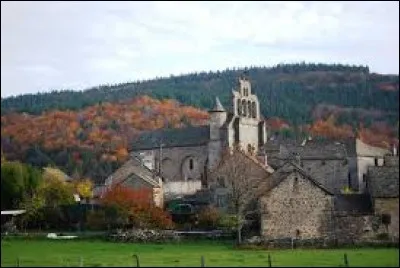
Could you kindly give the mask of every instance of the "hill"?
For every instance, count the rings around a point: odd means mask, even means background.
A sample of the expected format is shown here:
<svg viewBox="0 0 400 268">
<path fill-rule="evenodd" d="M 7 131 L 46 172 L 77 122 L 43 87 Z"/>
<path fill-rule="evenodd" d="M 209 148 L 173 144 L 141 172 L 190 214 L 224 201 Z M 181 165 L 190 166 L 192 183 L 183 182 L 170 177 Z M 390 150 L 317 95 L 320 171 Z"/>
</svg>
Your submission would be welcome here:
<svg viewBox="0 0 400 268">
<path fill-rule="evenodd" d="M 1 141 L 2 151 L 8 160 L 19 160 L 37 166 L 59 166 L 63 171 L 76 177 L 89 177 L 97 181 L 102 181 L 124 162 L 128 156 L 128 145 L 143 131 L 164 128 L 178 128 L 190 125 L 202 125 L 207 122 L 208 114 L 192 107 L 184 106 L 173 100 L 167 100 L 159 101 L 146 96 L 142 96 L 119 103 L 106 103 L 87 107 L 79 111 L 57 111 L 45 112 L 40 115 L 31 115 L 24 113 L 14 113 L 1 116 Z"/>
<path fill-rule="evenodd" d="M 313 121 L 312 115 L 315 107 L 319 104 L 350 108 L 356 108 L 382 111 L 380 117 L 373 120 L 384 120 L 394 125 L 398 119 L 399 101 L 399 75 L 382 75 L 370 73 L 368 67 L 339 65 L 315 64 L 306 64 L 279 65 L 273 68 L 257 67 L 211 72 L 204 72 L 178 76 L 114 85 L 105 85 L 82 91 L 54 91 L 50 93 L 33 94 L 7 98 L 1 100 L 1 111 L 2 115 L 14 112 L 25 112 L 31 114 L 40 114 L 44 111 L 55 110 L 77 110 L 103 102 L 117 102 L 145 94 L 155 99 L 175 99 L 184 104 L 204 109 L 211 108 L 215 96 L 219 96 L 223 105 L 228 106 L 230 102 L 230 92 L 234 86 L 239 76 L 246 72 L 252 81 L 254 89 L 260 100 L 262 114 L 267 117 L 280 117 L 295 125 L 309 123 Z M 346 120 L 355 122 L 362 116 L 356 111 L 354 115 L 359 117 Z"/>
<path fill-rule="evenodd" d="M 383 147 L 389 147 L 394 143 L 398 144 L 399 92 L 399 84 L 398 75 L 384 75 L 369 73 L 368 67 L 318 64 L 294 64 L 290 65 L 279 65 L 273 68 L 257 67 L 227 70 L 221 72 L 197 73 L 125 84 L 101 86 L 83 91 L 58 91 L 7 98 L 1 100 L 1 142 L 2 150 L 8 159 L 15 159 L 38 166 L 54 165 L 59 167 L 69 175 L 90 177 L 100 182 L 124 162 L 128 154 L 127 145 L 142 131 L 167 127 L 171 128 L 205 124 L 209 115 L 203 110 L 213 107 L 214 96 L 219 96 L 224 106 L 229 109 L 231 98 L 231 91 L 240 75 L 246 73 L 252 81 L 253 89 L 260 99 L 261 111 L 270 126 L 269 135 L 280 135 L 289 136 L 308 135 L 339 138 L 353 137 L 357 135 L 370 144 Z"/>
</svg>

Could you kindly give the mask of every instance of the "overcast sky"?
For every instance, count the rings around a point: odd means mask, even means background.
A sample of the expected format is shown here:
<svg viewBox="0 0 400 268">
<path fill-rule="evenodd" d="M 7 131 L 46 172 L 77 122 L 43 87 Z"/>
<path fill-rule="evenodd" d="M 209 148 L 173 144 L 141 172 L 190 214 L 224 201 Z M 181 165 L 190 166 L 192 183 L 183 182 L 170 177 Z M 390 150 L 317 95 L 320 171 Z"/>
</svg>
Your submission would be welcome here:
<svg viewBox="0 0 400 268">
<path fill-rule="evenodd" d="M 272 66 L 279 63 L 302 62 L 345 63 L 370 66 L 371 72 L 399 74 L 399 1 L 383 2 L 378 1 L 364 2 L 114 2 L 1 2 L 1 97 L 48 91 L 55 89 L 83 89 L 101 84 L 132 81 L 199 71 L 222 70 L 228 67 L 259 66 Z"/>
</svg>

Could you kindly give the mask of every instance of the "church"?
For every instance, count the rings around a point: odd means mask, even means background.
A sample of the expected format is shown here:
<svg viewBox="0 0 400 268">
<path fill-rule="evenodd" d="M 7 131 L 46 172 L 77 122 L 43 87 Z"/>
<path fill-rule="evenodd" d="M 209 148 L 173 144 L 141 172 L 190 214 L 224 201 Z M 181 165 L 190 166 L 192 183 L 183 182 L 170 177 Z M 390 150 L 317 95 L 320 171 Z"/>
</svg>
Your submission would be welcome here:
<svg viewBox="0 0 400 268">
<path fill-rule="evenodd" d="M 231 148 L 238 143 L 244 150 L 256 154 L 267 140 L 266 124 L 260 112 L 260 105 L 257 97 L 252 90 L 251 83 L 248 78 L 243 76 L 239 78 L 236 87 L 232 89 L 232 105 L 225 110 L 217 96 L 214 108 L 209 111 L 209 124 L 205 126 L 176 129 L 163 129 L 144 133 L 133 143 L 130 154 L 142 161 L 143 165 L 161 175 L 163 182 L 164 193 L 167 199 L 193 193 L 207 186 L 207 173 L 219 163 L 222 151 L 227 148 Z"/>
</svg>

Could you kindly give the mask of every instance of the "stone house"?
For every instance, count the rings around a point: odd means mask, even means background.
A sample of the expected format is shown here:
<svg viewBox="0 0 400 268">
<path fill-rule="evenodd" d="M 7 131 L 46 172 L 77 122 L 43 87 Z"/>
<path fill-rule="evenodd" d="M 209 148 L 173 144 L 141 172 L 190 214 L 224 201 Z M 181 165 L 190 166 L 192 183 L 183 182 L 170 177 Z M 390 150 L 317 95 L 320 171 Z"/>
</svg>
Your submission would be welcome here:
<svg viewBox="0 0 400 268">
<path fill-rule="evenodd" d="M 147 167 L 161 174 L 164 179 L 164 187 L 166 199 L 171 199 L 193 194 L 200 189 L 207 188 L 207 173 L 219 163 L 222 152 L 227 148 L 233 148 L 234 144 L 238 144 L 247 151 L 258 152 L 259 147 L 263 145 L 267 139 L 265 121 L 261 115 L 259 102 L 248 78 L 241 77 L 232 92 L 232 103 L 226 110 L 217 97 L 214 109 L 209 111 L 209 126 L 191 127 L 179 129 L 165 129 L 143 133 L 138 139 L 131 144 L 130 153 L 143 161 Z"/>
<path fill-rule="evenodd" d="M 393 155 L 395 156 L 384 156 L 384 166 L 376 166 L 368 167 L 367 180 L 367 190 L 373 198 L 373 202 L 375 214 L 379 219 L 380 227 L 379 233 L 388 233 L 389 237 L 398 241 L 399 237 L 399 156 Z"/>
<path fill-rule="evenodd" d="M 121 167 L 107 178 L 104 185 L 98 186 L 95 188 L 94 193 L 95 199 L 100 198 L 105 191 L 112 185 L 122 185 L 127 187 L 131 187 L 135 189 L 151 189 L 154 205 L 163 208 L 164 204 L 163 183 L 161 178 L 155 174 L 152 170 L 148 169 L 139 159 L 135 158 L 131 158 Z"/>
<path fill-rule="evenodd" d="M 287 161 L 282 167 L 277 170 L 268 178 L 271 186 L 260 199 L 261 217 L 261 235 L 266 239 L 320 239 L 335 240 L 340 242 L 349 240 L 353 241 L 366 238 L 373 234 L 372 222 L 374 217 L 371 196 L 367 194 L 337 194 L 327 188 L 303 169 L 299 164 L 293 161 Z"/>
<path fill-rule="evenodd" d="M 307 174 L 301 167 L 293 162 L 288 161 L 271 175 L 269 178 L 271 186 L 260 199 L 261 217 L 261 235 L 267 239 L 292 238 L 305 238 L 328 237 L 332 228 L 332 220 L 328 220 L 332 218 L 333 194 L 320 183 Z"/>
</svg>

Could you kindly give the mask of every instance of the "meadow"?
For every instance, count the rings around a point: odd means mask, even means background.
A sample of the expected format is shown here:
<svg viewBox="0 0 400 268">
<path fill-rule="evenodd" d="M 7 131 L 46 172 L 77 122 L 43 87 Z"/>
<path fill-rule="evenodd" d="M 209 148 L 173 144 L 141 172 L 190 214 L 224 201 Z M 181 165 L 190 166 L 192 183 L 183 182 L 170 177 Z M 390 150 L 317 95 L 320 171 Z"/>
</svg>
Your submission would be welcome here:
<svg viewBox="0 0 400 268">
<path fill-rule="evenodd" d="M 268 255 L 271 256 L 272 266 L 302 266 L 327 267 L 331 266 L 340 267 L 344 266 L 343 254 L 347 253 L 349 266 L 399 267 L 399 248 L 386 248 L 374 249 L 370 248 L 352 249 L 333 249 L 257 250 L 234 249 L 231 243 L 226 243 L 214 241 L 184 242 L 168 244 L 140 244 L 116 243 L 97 240 L 55 241 L 43 239 L 39 240 L 31 239 L 3 239 L 1 243 L 1 266 L 42 266 L 96 266 L 137 266 L 133 255 L 137 254 L 139 258 L 141 267 L 151 266 L 186 267 L 201 267 L 201 256 L 204 256 L 205 266 L 218 266 L 222 267 L 233 266 L 243 267 L 248 266 L 268 267 Z"/>
</svg>

